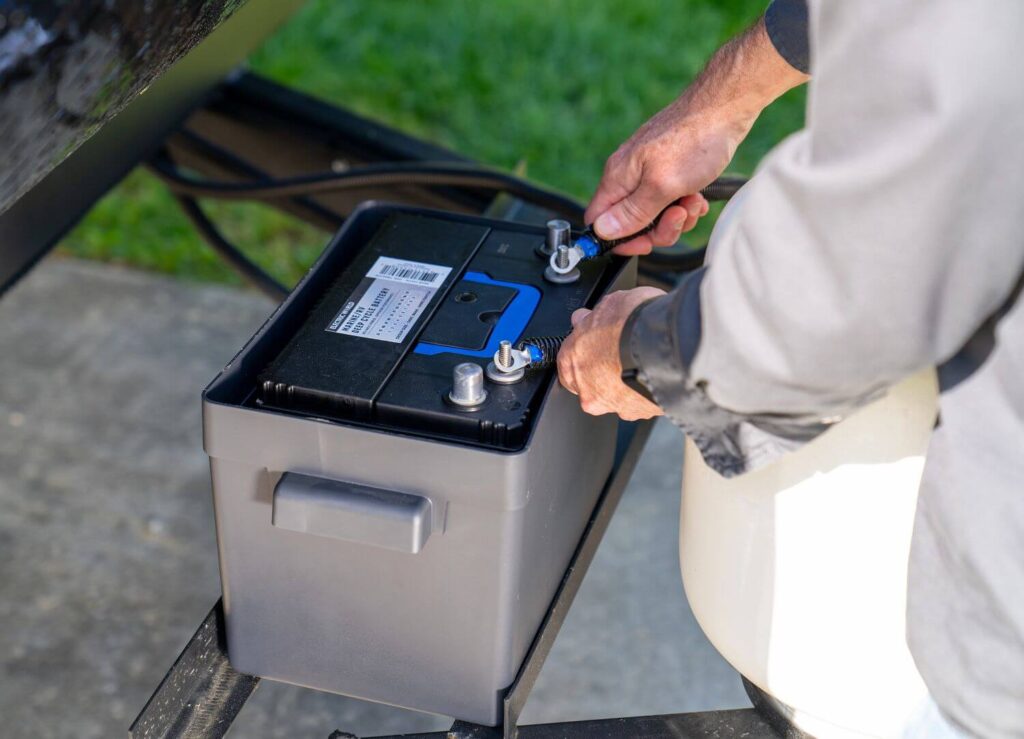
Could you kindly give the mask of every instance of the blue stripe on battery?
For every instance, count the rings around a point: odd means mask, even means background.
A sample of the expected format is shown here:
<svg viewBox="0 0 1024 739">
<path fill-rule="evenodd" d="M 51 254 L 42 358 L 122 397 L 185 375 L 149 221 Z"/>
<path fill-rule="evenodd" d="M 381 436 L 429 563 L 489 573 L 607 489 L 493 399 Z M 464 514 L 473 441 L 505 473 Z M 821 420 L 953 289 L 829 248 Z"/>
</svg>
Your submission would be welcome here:
<svg viewBox="0 0 1024 739">
<path fill-rule="evenodd" d="M 512 300 L 492 329 L 487 346 L 480 351 L 424 342 L 417 343 L 413 353 L 431 356 L 445 353 L 477 358 L 491 358 L 497 352 L 500 341 L 507 339 L 514 343 L 519 339 L 540 302 L 541 294 L 538 289 L 530 285 L 495 280 L 481 272 L 467 272 L 462 279 L 466 281 L 512 288 L 517 292 Z"/>
</svg>

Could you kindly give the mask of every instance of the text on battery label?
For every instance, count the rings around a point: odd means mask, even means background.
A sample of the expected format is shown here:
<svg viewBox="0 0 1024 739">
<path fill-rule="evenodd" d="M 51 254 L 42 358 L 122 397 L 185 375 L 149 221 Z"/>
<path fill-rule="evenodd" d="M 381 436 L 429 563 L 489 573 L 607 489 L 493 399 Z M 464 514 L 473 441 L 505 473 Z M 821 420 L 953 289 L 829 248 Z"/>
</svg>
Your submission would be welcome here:
<svg viewBox="0 0 1024 739">
<path fill-rule="evenodd" d="M 401 343 L 412 329 L 452 269 L 448 267 L 386 257 L 379 257 L 326 329 L 330 332 L 395 343 Z"/>
</svg>

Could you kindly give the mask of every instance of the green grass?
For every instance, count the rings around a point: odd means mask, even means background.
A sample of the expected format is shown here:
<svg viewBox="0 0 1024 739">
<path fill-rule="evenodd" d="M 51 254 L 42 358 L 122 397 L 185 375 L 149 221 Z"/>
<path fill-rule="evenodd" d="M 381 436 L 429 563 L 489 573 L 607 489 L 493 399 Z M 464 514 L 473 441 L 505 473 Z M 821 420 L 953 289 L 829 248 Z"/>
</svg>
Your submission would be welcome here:
<svg viewBox="0 0 1024 739">
<path fill-rule="evenodd" d="M 529 177 L 587 199 L 598 180 L 605 157 L 640 124 L 679 93 L 720 43 L 753 21 L 765 6 L 763 0 L 632 0 L 628 3 L 606 0 L 313 0 L 250 59 L 253 70 L 279 81 L 504 169 L 524 168 Z M 157 181 L 138 171 L 108 195 L 64 241 L 63 251 L 80 256 L 118 262 L 195 279 L 238 283 L 238 279 L 205 247 Z M 295 280 L 325 244 L 326 236 L 270 209 L 254 205 L 214 203 L 207 208 L 228 236 L 284 280 Z M 729 171 L 749 173 L 769 148 L 802 124 L 803 95 L 798 92 L 786 96 L 762 116 Z"/>
</svg>

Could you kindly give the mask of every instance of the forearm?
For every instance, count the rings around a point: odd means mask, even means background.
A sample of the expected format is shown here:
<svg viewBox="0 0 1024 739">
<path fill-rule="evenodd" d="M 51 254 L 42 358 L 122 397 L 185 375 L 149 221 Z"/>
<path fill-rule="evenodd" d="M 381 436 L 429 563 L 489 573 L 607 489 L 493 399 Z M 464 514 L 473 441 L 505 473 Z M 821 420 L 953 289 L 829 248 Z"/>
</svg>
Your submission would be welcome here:
<svg viewBox="0 0 1024 739">
<path fill-rule="evenodd" d="M 584 217 L 603 238 L 618 238 L 641 230 L 661 215 L 656 229 L 619 249 L 622 254 L 644 254 L 653 246 L 666 246 L 676 242 L 681 232 L 707 211 L 707 204 L 695 194 L 721 174 L 762 110 L 780 95 L 809 78 L 789 64 L 774 47 L 762 20 L 718 50 L 694 82 L 674 101 L 648 121 L 608 159 L 603 176 Z"/>
<path fill-rule="evenodd" d="M 721 47 L 712 57 L 704 69 L 673 105 L 687 111 L 687 115 L 705 119 L 706 124 L 714 126 L 727 125 L 734 127 L 737 141 L 743 138 L 763 109 L 784 93 L 810 79 L 808 75 L 790 65 L 775 47 L 766 30 L 765 19 L 761 18 L 756 24 Z"/>
</svg>

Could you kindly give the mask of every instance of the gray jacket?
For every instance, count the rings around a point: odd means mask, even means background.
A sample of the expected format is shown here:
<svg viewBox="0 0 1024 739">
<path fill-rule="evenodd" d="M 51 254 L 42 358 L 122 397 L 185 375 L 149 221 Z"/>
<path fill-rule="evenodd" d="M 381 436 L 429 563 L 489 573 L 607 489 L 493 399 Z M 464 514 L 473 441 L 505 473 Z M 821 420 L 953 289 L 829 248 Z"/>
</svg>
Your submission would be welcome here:
<svg viewBox="0 0 1024 739">
<path fill-rule="evenodd" d="M 799 445 L 897 381 L 927 366 L 940 367 L 940 419 L 931 442 L 919 500 L 909 574 L 908 643 L 926 683 L 943 711 L 960 726 L 982 736 L 1024 736 L 1024 301 L 1019 300 L 1024 262 L 1024 35 L 1024 3 L 1019 0 L 908 0 L 833 2 L 811 0 L 810 7 L 811 71 L 806 128 L 778 146 L 727 210 L 713 233 L 706 267 L 686 277 L 672 293 L 642 306 L 623 342 L 639 368 L 639 377 L 669 416 L 693 438 L 710 465 L 725 475 L 741 474 Z"/>
</svg>

